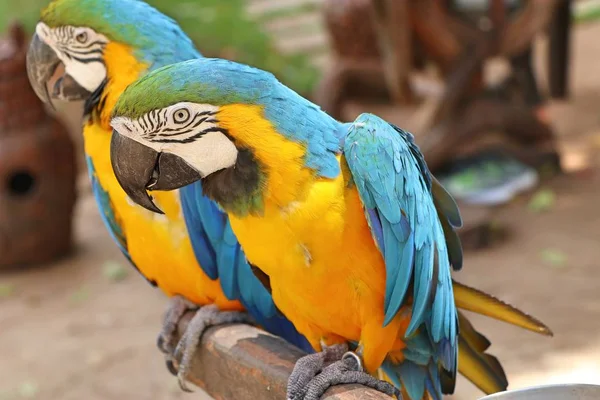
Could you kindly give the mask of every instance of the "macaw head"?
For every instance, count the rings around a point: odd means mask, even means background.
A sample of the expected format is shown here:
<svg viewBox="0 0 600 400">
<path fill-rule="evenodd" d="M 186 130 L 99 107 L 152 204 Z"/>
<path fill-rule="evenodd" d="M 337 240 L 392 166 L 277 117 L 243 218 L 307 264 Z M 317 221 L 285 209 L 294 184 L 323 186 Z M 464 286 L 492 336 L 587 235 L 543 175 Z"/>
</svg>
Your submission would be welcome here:
<svg viewBox="0 0 600 400">
<path fill-rule="evenodd" d="M 326 152 L 339 150 L 339 140 L 329 134 L 338 127 L 337 122 L 322 112 L 319 108 L 279 82 L 271 73 L 226 60 L 202 58 L 173 64 L 153 71 L 131 85 L 123 92 L 113 110 L 111 124 L 114 130 L 111 145 L 111 162 L 118 181 L 133 201 L 152 211 L 159 212 L 147 190 L 174 190 L 202 179 L 204 193 L 227 209 L 243 198 L 245 203 L 258 202 L 256 194 L 264 188 L 266 178 L 280 173 L 278 181 L 288 180 L 294 167 L 303 170 L 294 176 L 313 176 L 318 173 L 324 176 L 335 176 L 340 172 L 336 157 Z"/>
<path fill-rule="evenodd" d="M 73 101 L 94 99 L 98 101 L 104 84 L 114 78 L 130 80 L 122 83 L 123 88 L 148 68 L 161 66 L 199 56 L 190 40 L 180 29 L 174 21 L 142 1 L 134 0 L 54 0 L 43 10 L 27 55 L 27 70 L 32 87 L 44 102 L 51 102 L 51 98 Z M 61 62 L 65 69 L 65 74 L 57 80 L 51 92 L 48 91 L 48 82 Z"/>
</svg>

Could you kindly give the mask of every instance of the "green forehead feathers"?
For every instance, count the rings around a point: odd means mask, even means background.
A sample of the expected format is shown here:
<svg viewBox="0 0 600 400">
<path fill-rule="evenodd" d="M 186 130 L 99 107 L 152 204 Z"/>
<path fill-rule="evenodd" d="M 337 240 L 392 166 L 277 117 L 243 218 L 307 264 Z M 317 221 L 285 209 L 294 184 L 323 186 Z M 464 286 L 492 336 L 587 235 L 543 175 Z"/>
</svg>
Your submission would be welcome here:
<svg viewBox="0 0 600 400">
<path fill-rule="evenodd" d="M 131 5 L 139 6 L 140 1 L 134 0 L 115 1 L 87 0 L 53 0 L 42 12 L 40 20 L 52 28 L 67 25 L 90 28 L 99 33 L 103 34 L 113 40 L 125 43 L 130 42 L 133 38 L 139 34 L 134 24 L 130 23 L 117 16 L 129 13 L 124 10 L 131 9 Z M 131 20 L 135 20 L 135 12 L 128 16 Z"/>
<path fill-rule="evenodd" d="M 135 119 L 153 110 L 164 108 L 179 102 L 189 102 L 219 106 L 238 103 L 244 104 L 265 105 L 274 89 L 286 88 L 277 82 L 274 76 L 267 72 L 226 60 L 205 58 L 173 64 L 153 71 L 128 87 L 120 97 L 113 112 L 113 116 L 123 116 Z"/>
</svg>

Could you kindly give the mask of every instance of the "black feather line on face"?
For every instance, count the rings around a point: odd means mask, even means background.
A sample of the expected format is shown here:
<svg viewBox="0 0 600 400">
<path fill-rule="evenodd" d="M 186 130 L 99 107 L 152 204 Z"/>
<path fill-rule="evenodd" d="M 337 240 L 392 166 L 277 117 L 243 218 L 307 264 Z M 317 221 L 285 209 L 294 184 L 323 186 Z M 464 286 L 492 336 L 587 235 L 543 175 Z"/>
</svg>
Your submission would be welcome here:
<svg viewBox="0 0 600 400">
<path fill-rule="evenodd" d="M 80 44 L 78 43 L 72 46 L 72 50 L 77 50 L 88 49 L 93 46 L 99 45 L 100 47 L 104 48 L 106 44 L 103 40 L 98 40 L 84 44 Z M 102 49 L 97 49 L 100 50 Z M 98 50 L 93 50 L 96 51 Z"/>
<path fill-rule="evenodd" d="M 157 138 L 151 139 L 152 142 L 159 143 L 191 143 L 199 139 L 206 134 L 212 132 L 220 132 L 227 135 L 227 132 L 224 128 L 216 127 L 210 127 L 194 135 L 184 139 L 179 139 L 175 138 L 171 139 L 165 139 Z M 180 133 L 190 133 L 188 131 Z"/>
<path fill-rule="evenodd" d="M 191 117 L 186 124 L 175 128 L 166 128 L 161 130 L 158 136 L 175 136 L 184 134 L 190 132 L 190 130 L 185 130 L 193 124 L 192 129 L 197 127 L 212 115 L 214 115 L 214 112 L 208 114 L 205 112 L 195 114 L 192 118 Z M 172 133 L 166 133 L 164 132 L 174 132 Z"/>
<path fill-rule="evenodd" d="M 160 137 L 167 137 L 181 136 L 186 134 L 191 133 L 199 126 L 209 118 L 210 117 L 204 117 L 199 120 L 192 126 L 188 128 L 181 128 L 185 130 L 183 130 L 173 133 L 167 133 L 169 134 L 162 133 L 161 132 Z M 202 134 L 206 133 L 203 130 Z M 163 132 L 167 131 L 166 130 L 166 129 L 162 131 Z"/>
<path fill-rule="evenodd" d="M 70 58 L 74 60 L 83 64 L 88 64 L 96 62 L 102 63 L 103 62 L 102 58 L 92 58 L 86 59 L 78 57 L 72 56 L 74 55 L 69 55 Z"/>
<path fill-rule="evenodd" d="M 103 48 L 99 48 L 90 50 L 85 50 L 70 48 L 68 51 L 69 53 L 74 54 L 78 56 L 86 56 L 95 54 L 101 56 L 103 53 Z"/>
<path fill-rule="evenodd" d="M 149 113 L 149 121 L 152 132 L 156 130 L 155 120 L 156 122 L 156 111 L 154 110 Z"/>
</svg>

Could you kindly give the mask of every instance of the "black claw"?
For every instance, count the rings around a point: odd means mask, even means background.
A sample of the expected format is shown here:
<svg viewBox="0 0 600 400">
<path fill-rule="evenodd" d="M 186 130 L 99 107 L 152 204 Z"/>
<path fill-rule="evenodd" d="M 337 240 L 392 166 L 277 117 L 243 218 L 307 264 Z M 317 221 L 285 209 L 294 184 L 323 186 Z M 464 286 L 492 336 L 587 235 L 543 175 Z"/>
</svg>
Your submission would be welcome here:
<svg viewBox="0 0 600 400">
<path fill-rule="evenodd" d="M 168 370 L 172 375 L 176 376 L 178 375 L 178 371 L 172 359 L 168 359 L 164 361 Z"/>
<path fill-rule="evenodd" d="M 178 374 L 178 382 L 181 390 L 188 393 L 192 393 L 193 391 L 193 390 L 189 388 L 186 382 L 185 375 L 185 373 L 181 373 L 183 374 Z"/>
</svg>

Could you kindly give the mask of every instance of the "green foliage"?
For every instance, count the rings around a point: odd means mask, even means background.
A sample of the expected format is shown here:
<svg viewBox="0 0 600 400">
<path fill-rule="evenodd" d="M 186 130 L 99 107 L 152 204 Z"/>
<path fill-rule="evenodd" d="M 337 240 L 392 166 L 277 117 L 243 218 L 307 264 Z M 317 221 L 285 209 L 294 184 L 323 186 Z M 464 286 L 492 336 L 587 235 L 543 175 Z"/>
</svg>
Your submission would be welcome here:
<svg viewBox="0 0 600 400">
<path fill-rule="evenodd" d="M 21 0 L 17 1 L 11 0 L 0 0 L 0 32 L 5 32 L 9 24 L 13 21 L 19 21 L 26 25 L 27 31 L 33 31 L 34 28 L 39 16 L 41 8 L 45 6 L 48 2 L 48 0 Z"/>
<path fill-rule="evenodd" d="M 7 283 L 0 283 L 0 298 L 5 298 L 9 297 L 14 294 L 15 290 L 15 286 L 11 284 Z"/>
<path fill-rule="evenodd" d="M 103 266 L 103 276 L 111 282 L 119 282 L 127 278 L 130 269 L 126 267 L 119 263 L 115 261 L 106 261 Z"/>
<path fill-rule="evenodd" d="M 574 3 L 572 7 L 572 18 L 574 18 L 575 22 L 578 23 L 594 22 L 600 19 L 600 1 L 596 0 L 581 0 Z"/>
<path fill-rule="evenodd" d="M 528 207 L 532 212 L 539 213 L 551 210 L 555 203 L 556 199 L 556 195 L 552 190 L 548 189 L 541 189 L 536 192 L 528 203 Z"/>
<path fill-rule="evenodd" d="M 548 265 L 555 268 L 562 268 L 567 266 L 568 257 L 565 253 L 560 250 L 552 248 L 546 248 L 541 251 L 540 254 L 542 261 Z"/>
<path fill-rule="evenodd" d="M 226 58 L 267 70 L 276 75 L 278 79 L 303 95 L 309 95 L 318 79 L 318 72 L 304 55 L 284 55 L 275 50 L 273 40 L 262 30 L 259 22 L 249 18 L 245 10 L 246 0 L 148 0 L 148 3 L 177 20 L 183 29 L 191 38 L 202 53 L 208 57 Z M 47 4 L 49 0 L 0 0 L 0 30 L 4 31 L 11 20 L 17 19 L 23 22 L 29 31 L 32 31 L 39 17 L 40 10 Z"/>
<path fill-rule="evenodd" d="M 71 294 L 70 299 L 71 303 L 76 304 L 80 304 L 88 300 L 90 294 L 88 288 L 84 286 L 82 286 L 76 290 Z"/>
<path fill-rule="evenodd" d="M 306 94 L 311 91 L 318 78 L 317 70 L 311 66 L 308 59 L 304 55 L 284 56 L 274 49 L 273 41 L 261 28 L 259 23 L 249 18 L 245 10 L 246 1 L 242 0 L 187 0 L 148 0 L 149 3 L 177 20 L 183 29 L 191 38 L 199 49 L 205 56 L 224 58 L 236 61 L 270 71 L 277 76 L 279 80 L 301 93 Z"/>
<path fill-rule="evenodd" d="M 19 385 L 18 392 L 22 399 L 23 398 L 27 398 L 25 399 L 33 398 L 38 394 L 39 390 L 39 386 L 36 382 L 31 380 L 26 380 L 28 381 L 23 382 Z"/>
</svg>

